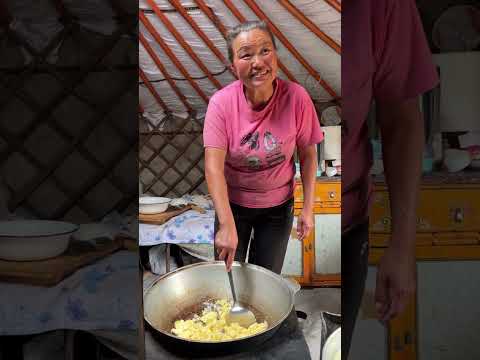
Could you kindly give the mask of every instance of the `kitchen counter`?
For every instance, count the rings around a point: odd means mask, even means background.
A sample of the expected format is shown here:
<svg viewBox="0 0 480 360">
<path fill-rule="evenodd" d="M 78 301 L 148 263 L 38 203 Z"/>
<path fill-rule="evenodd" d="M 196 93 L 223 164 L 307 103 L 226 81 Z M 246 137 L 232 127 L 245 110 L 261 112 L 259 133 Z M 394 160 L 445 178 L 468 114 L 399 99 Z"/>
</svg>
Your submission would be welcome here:
<svg viewBox="0 0 480 360">
<path fill-rule="evenodd" d="M 341 176 L 335 176 L 331 177 L 325 176 L 317 176 L 316 178 L 316 182 L 319 183 L 328 183 L 337 182 L 341 181 Z M 296 178 L 296 182 L 297 184 L 301 184 L 301 180 L 300 178 Z"/>
<path fill-rule="evenodd" d="M 480 171 L 463 171 L 455 173 L 451 173 L 440 171 L 421 175 L 422 177 L 421 181 L 422 185 L 434 185 L 463 184 L 467 185 L 472 184 L 480 185 Z M 375 185 L 381 186 L 386 184 L 385 180 L 385 176 L 383 175 L 376 175 L 372 177 Z"/>
</svg>

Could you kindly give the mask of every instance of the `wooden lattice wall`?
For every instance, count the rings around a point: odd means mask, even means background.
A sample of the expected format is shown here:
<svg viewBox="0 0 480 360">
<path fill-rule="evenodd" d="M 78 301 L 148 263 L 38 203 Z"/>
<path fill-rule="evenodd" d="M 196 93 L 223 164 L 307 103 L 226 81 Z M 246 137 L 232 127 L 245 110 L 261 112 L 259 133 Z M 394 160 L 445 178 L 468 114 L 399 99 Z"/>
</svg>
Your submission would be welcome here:
<svg viewBox="0 0 480 360">
<path fill-rule="evenodd" d="M 9 210 L 24 216 L 49 219 L 66 219 L 78 222 L 97 220 L 113 210 L 123 211 L 136 207 L 138 190 L 137 175 L 137 150 L 138 64 L 137 7 L 131 8 L 113 6 L 117 26 L 114 34 L 106 35 L 85 28 L 61 1 L 54 1 L 59 21 L 62 26 L 61 31 L 53 36 L 41 35 L 48 39 L 48 44 L 40 48 L 14 28 L 15 14 L 9 14 L 7 9 L 2 9 L 0 32 L 0 171 L 10 193 Z"/>
<path fill-rule="evenodd" d="M 171 115 L 166 116 L 164 120 L 155 126 L 144 117 L 140 117 L 139 174 L 144 193 L 160 196 L 177 197 L 190 193 L 203 194 L 207 193 L 204 175 L 202 130 L 202 123 L 193 117 L 185 119 L 176 118 Z"/>
</svg>

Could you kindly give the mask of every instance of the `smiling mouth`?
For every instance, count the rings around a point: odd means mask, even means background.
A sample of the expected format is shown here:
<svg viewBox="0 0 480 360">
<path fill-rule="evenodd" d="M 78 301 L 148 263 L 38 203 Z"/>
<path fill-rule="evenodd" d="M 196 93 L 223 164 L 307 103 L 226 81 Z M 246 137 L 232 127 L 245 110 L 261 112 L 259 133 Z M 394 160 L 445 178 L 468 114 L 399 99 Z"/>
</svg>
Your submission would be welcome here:
<svg viewBox="0 0 480 360">
<path fill-rule="evenodd" d="M 251 76 L 253 79 L 262 78 L 266 76 L 269 72 L 268 70 L 264 70 L 266 71 L 258 72 L 256 73 Z"/>
</svg>

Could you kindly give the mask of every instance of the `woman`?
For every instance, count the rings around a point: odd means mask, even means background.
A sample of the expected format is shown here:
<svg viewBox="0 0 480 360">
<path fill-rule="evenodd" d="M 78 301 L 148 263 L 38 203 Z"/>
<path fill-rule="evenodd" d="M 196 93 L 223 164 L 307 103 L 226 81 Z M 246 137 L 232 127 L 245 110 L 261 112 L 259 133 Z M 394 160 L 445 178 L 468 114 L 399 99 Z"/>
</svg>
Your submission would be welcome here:
<svg viewBox="0 0 480 360">
<path fill-rule="evenodd" d="M 378 319 L 386 322 L 403 312 L 415 290 L 416 282 L 415 269 L 416 214 L 424 141 L 424 127 L 418 99 L 420 95 L 437 85 L 438 77 L 414 0 L 359 0 L 350 2 L 342 11 L 342 127 L 342 234 L 342 358 L 347 359 L 353 332 L 364 290 L 368 267 L 369 227 L 369 205 L 372 200 L 372 183 L 369 175 L 372 162 L 372 154 L 368 135 L 367 116 L 373 100 L 375 100 L 376 120 L 381 133 L 384 169 L 389 191 L 392 233 L 376 272 L 375 300 Z"/>
<path fill-rule="evenodd" d="M 306 238 L 313 227 L 314 186 L 317 167 L 316 146 L 323 138 L 316 112 L 308 93 L 300 85 L 277 78 L 277 56 L 274 38 L 264 22 L 253 21 L 238 25 L 229 32 L 227 39 L 229 55 L 233 71 L 239 79 L 216 93 L 210 99 L 204 125 L 205 169 L 207 183 L 216 211 L 214 248 L 217 259 L 225 260 L 229 272 L 234 260 L 245 261 L 249 247 L 249 262 L 265 267 L 277 273 L 281 271 L 293 220 L 293 197 L 295 168 L 294 161 L 294 151 L 296 146 L 300 160 L 302 180 L 304 188 L 304 207 L 298 219 L 297 232 L 300 239 Z M 255 235 L 250 244 L 252 229 Z"/>
</svg>

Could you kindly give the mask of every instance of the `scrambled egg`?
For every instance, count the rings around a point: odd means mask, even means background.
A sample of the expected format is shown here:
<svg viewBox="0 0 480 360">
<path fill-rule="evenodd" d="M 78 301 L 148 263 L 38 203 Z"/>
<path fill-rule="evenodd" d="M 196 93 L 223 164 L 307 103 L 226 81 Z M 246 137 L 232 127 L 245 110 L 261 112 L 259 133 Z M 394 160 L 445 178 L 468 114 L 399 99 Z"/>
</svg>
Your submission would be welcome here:
<svg viewBox="0 0 480 360">
<path fill-rule="evenodd" d="M 242 327 L 236 323 L 227 325 L 225 317 L 230 312 L 231 304 L 225 299 L 221 299 L 212 304 L 208 304 L 203 310 L 200 316 L 195 314 L 192 320 L 179 320 L 175 321 L 172 333 L 182 338 L 200 341 L 217 341 L 232 340 L 254 335 L 267 329 L 268 325 L 266 321 L 260 323 L 256 322 L 247 328 Z"/>
</svg>

